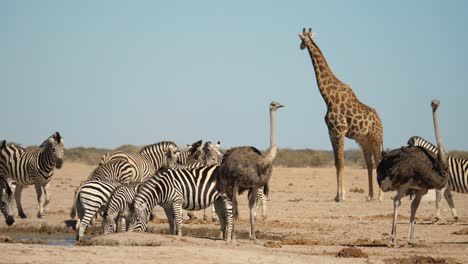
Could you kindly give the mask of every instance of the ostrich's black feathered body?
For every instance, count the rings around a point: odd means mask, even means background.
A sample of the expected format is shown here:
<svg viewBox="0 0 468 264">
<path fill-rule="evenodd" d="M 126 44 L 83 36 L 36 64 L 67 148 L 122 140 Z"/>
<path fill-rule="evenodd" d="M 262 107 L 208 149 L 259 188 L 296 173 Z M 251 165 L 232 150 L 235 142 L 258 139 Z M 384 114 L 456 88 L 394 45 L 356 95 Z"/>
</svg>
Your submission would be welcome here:
<svg viewBox="0 0 468 264">
<path fill-rule="evenodd" d="M 258 149 L 249 146 L 247 147 L 236 147 L 227 151 L 223 157 L 223 160 L 220 166 L 218 183 L 221 191 L 227 193 L 230 198 L 233 194 L 229 192 L 231 188 L 227 188 L 233 186 L 236 181 L 239 185 L 239 194 L 249 189 L 256 187 L 261 187 L 267 184 L 271 176 L 272 170 L 272 164 L 263 162 L 264 157 Z"/>
<path fill-rule="evenodd" d="M 400 186 L 413 179 L 413 186 L 426 189 L 441 188 L 447 184 L 448 176 L 449 175 L 447 166 L 438 161 L 437 156 L 423 148 L 411 146 L 407 147 L 402 147 L 383 154 L 382 159 L 377 168 L 377 180 L 380 187 L 385 191 L 395 190 Z M 387 176 L 391 182 L 391 185 L 384 189 L 382 183 Z M 411 190 L 406 194 L 411 194 Z"/>
</svg>

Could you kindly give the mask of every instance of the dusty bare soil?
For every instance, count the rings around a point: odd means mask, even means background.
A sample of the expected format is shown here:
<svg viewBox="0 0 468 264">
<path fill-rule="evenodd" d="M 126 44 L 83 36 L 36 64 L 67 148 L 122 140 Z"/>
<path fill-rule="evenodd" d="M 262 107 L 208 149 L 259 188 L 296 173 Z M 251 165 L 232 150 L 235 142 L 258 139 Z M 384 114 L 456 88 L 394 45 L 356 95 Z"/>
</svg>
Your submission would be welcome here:
<svg viewBox="0 0 468 264">
<path fill-rule="evenodd" d="M 430 224 L 434 209 L 434 202 L 427 199 L 421 203 L 417 216 L 416 235 L 417 246 L 411 247 L 406 242 L 408 227 L 410 201 L 407 197 L 402 201 L 398 229 L 400 248 L 390 248 L 386 246 L 390 236 L 393 207 L 391 199 L 393 193 L 386 193 L 383 202 L 367 202 L 367 172 L 362 169 L 345 167 L 346 202 L 337 204 L 333 200 L 336 189 L 336 178 L 334 168 L 275 168 L 272 176 L 267 219 L 257 221 L 257 242 L 248 240 L 248 212 L 245 195 L 241 197 L 240 218 L 236 227 L 237 240 L 229 244 L 216 238 L 219 224 L 201 221 L 184 222 L 184 236 L 180 238 L 167 235 L 168 228 L 162 210 L 157 210 L 158 219 L 151 224 L 148 233 L 121 233 L 104 236 L 100 234 L 99 223 L 87 231 L 85 242 L 74 245 L 74 231 L 68 226 L 73 224 L 69 216 L 69 212 L 75 187 L 88 176 L 93 166 L 76 163 L 68 163 L 52 178 L 51 191 L 53 197 L 46 216 L 42 219 L 36 218 L 37 205 L 34 187 L 23 190 L 23 205 L 29 218 L 25 219 L 16 218 L 15 226 L 7 227 L 0 218 L 0 263 L 163 263 L 176 261 L 182 263 L 468 263 L 468 195 L 453 193 L 461 220 L 454 224 L 445 201 L 443 202 L 442 221 L 438 224 Z M 202 219 L 202 213 L 198 211 L 197 216 Z"/>
</svg>

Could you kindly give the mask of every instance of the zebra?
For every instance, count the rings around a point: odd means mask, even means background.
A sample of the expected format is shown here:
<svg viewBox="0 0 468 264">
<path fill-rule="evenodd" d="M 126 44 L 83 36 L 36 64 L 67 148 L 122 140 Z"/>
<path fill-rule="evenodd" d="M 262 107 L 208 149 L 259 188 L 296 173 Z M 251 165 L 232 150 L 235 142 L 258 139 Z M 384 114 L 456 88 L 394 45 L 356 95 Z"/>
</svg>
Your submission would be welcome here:
<svg viewBox="0 0 468 264">
<path fill-rule="evenodd" d="M 130 207 L 141 184 L 134 184 L 132 185 L 123 185 L 116 188 L 110 197 L 103 215 L 104 219 L 102 223 L 103 231 L 104 234 L 112 233 L 117 231 L 117 223 L 121 222 L 121 230 L 122 232 L 126 231 L 126 223 L 129 222 L 129 215 Z"/>
<path fill-rule="evenodd" d="M 254 214 L 255 220 L 257 217 L 257 211 L 261 210 L 262 219 L 265 220 L 267 217 L 266 210 L 267 212 L 267 199 L 269 192 L 269 186 L 267 183 L 266 185 L 258 189 L 256 203 Z"/>
<path fill-rule="evenodd" d="M 16 184 L 11 184 L 12 186 L 11 188 L 10 185 L 8 181 L 1 177 L 0 178 L 0 210 L 4 216 L 5 218 L 6 224 L 9 226 L 13 225 L 14 221 L 13 212 L 12 214 L 13 209 L 13 205 L 14 197 L 13 193 L 14 191 L 14 185 Z"/>
<path fill-rule="evenodd" d="M 11 178 L 17 185 L 14 194 L 19 215 L 22 219 L 27 217 L 23 210 L 21 202 L 21 194 L 25 185 L 35 185 L 36 193 L 39 206 L 37 217 L 41 218 L 44 214 L 50 201 L 49 183 L 54 173 L 56 167 L 58 169 L 62 168 L 64 153 L 64 141 L 59 132 L 56 132 L 48 138 L 38 147 L 27 149 L 13 145 L 3 146 L 0 151 L 0 176 L 6 179 Z"/>
<path fill-rule="evenodd" d="M 449 177 L 447 186 L 441 189 L 436 189 L 436 211 L 435 216 L 433 222 L 437 222 L 440 218 L 440 210 L 442 195 L 443 194 L 451 210 L 454 221 L 458 221 L 459 218 L 452 198 L 451 190 L 460 193 L 468 193 L 468 159 L 455 158 L 447 155 L 447 162 L 449 169 Z M 438 148 L 428 141 L 420 137 L 414 136 L 408 140 L 408 145 L 422 147 L 432 152 L 437 155 L 438 152 Z"/>
<path fill-rule="evenodd" d="M 81 240 L 92 219 L 96 214 L 104 211 L 111 195 L 121 184 L 117 182 L 109 182 L 97 180 L 91 180 L 83 183 L 80 187 L 74 199 L 72 209 L 70 214 L 71 218 L 75 218 L 75 214 L 79 215 L 75 226 L 76 234 L 76 240 Z"/>
<path fill-rule="evenodd" d="M 129 154 L 120 151 L 107 153 L 101 159 L 100 164 L 91 174 L 88 178 L 88 180 L 95 180 L 114 181 L 122 183 L 138 183 L 143 181 L 150 176 L 155 174 L 156 171 L 163 167 L 174 167 L 180 153 L 180 151 L 175 143 L 168 141 L 163 141 L 161 142 L 143 147 L 138 153 L 133 154 Z"/>
<path fill-rule="evenodd" d="M 219 165 L 211 165 L 190 169 L 168 169 L 160 171 L 142 184 L 135 198 L 131 211 L 131 220 L 128 231 L 145 231 L 148 225 L 150 212 L 155 206 L 159 205 L 163 207 L 169 221 L 170 234 L 181 236 L 182 234 L 181 226 L 182 222 L 182 209 L 191 210 L 200 210 L 214 204 L 221 223 L 221 230 L 224 239 L 229 239 L 231 236 L 230 228 L 233 222 L 232 209 L 232 204 L 229 199 L 218 192 L 217 183 L 218 171 Z"/>
<path fill-rule="evenodd" d="M 191 144 L 187 144 L 187 149 L 181 152 L 178 158 L 178 164 L 182 164 L 183 165 L 193 163 L 198 160 L 198 158 L 201 154 L 202 139 Z"/>
<path fill-rule="evenodd" d="M 187 163 L 180 168 L 197 168 L 195 167 L 210 165 L 215 164 L 219 165 L 221 163 L 223 155 L 220 149 L 220 140 L 215 145 L 211 141 L 207 141 L 203 146 L 200 153 L 195 153 L 193 156 L 192 163 Z M 214 207 L 211 207 L 212 213 L 212 222 L 216 222 L 218 219 Z M 193 211 L 188 211 L 187 215 L 191 221 L 192 220 L 196 219 L 195 215 Z M 207 217 L 206 208 L 203 211 L 203 220 L 207 222 Z"/>
</svg>

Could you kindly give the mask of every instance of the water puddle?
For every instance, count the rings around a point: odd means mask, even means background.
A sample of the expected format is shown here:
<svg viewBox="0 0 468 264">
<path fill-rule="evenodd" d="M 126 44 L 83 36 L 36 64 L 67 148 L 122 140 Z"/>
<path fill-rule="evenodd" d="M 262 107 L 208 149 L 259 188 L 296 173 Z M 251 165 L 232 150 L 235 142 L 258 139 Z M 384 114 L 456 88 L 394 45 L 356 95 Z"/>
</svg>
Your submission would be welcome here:
<svg viewBox="0 0 468 264">
<path fill-rule="evenodd" d="M 28 244 L 54 245 L 55 246 L 75 246 L 75 235 L 56 233 L 58 234 L 52 234 L 30 233 L 15 233 L 13 234 L 8 234 L 8 237 L 14 241 L 14 242 L 18 242 Z"/>
</svg>

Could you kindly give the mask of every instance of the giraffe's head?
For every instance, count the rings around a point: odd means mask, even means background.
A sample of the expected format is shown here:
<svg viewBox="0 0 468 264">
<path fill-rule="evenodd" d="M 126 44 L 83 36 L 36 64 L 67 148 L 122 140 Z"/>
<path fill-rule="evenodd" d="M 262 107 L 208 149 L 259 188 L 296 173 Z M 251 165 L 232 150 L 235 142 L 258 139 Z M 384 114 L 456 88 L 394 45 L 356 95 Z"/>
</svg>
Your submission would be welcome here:
<svg viewBox="0 0 468 264">
<path fill-rule="evenodd" d="M 310 27 L 308 31 L 307 32 L 305 28 L 304 27 L 302 33 L 299 33 L 299 36 L 302 41 L 301 40 L 300 48 L 301 50 L 306 48 L 307 47 L 312 45 L 312 39 L 315 37 L 316 33 L 312 32 Z"/>
</svg>

